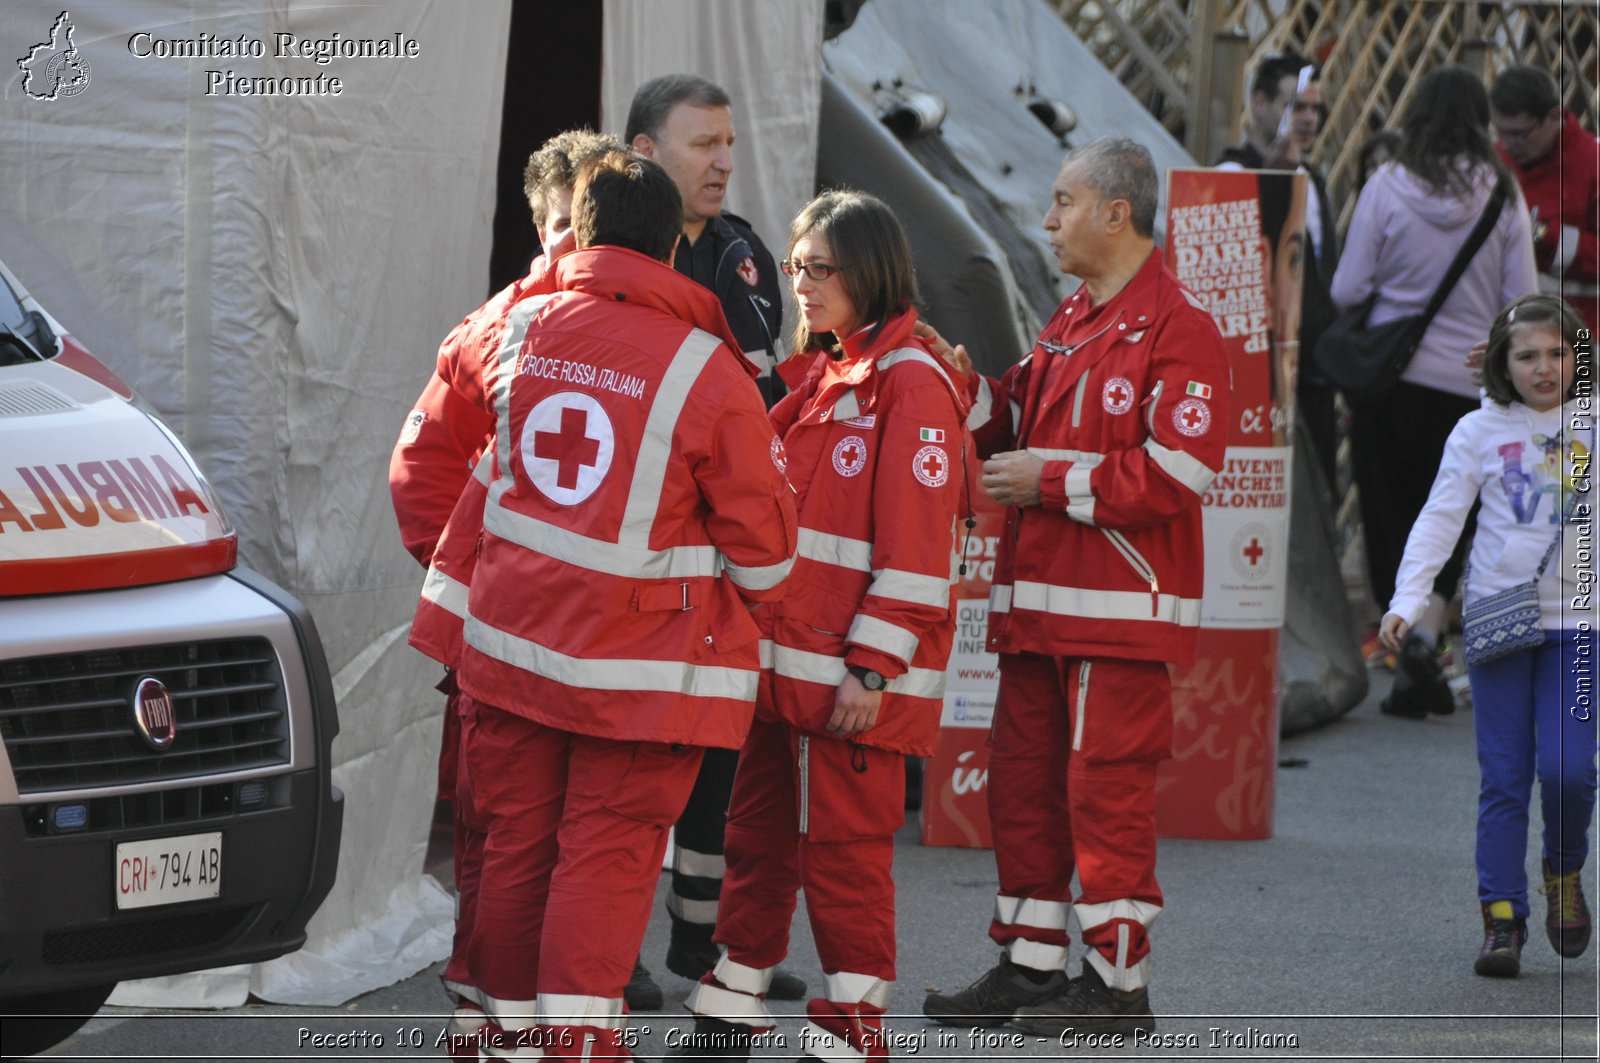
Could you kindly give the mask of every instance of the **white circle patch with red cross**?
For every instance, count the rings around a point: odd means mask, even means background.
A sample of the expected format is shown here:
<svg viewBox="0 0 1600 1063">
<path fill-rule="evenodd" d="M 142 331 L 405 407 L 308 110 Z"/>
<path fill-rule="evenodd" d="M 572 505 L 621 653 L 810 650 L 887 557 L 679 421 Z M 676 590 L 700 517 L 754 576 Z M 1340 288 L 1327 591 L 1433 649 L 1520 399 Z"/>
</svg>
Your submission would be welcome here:
<svg viewBox="0 0 1600 1063">
<path fill-rule="evenodd" d="M 1198 398 L 1186 398 L 1176 405 L 1173 412 L 1173 423 L 1177 430 L 1187 436 L 1196 437 L 1208 432 L 1212 418 L 1208 404 Z"/>
<path fill-rule="evenodd" d="M 841 440 L 834 449 L 832 456 L 832 464 L 840 476 L 852 477 L 858 474 L 864 469 L 867 458 L 867 446 L 863 437 L 855 434 Z"/>
<path fill-rule="evenodd" d="M 615 446 L 612 424 L 603 407 L 594 397 L 584 393 L 562 392 L 543 399 L 528 414 L 521 433 L 519 450 L 526 476 L 542 494 L 559 505 L 575 505 L 587 499 L 602 483 L 612 463 Z"/>
<path fill-rule="evenodd" d="M 926 486 L 936 488 L 944 485 L 949 480 L 949 458 L 943 447 L 928 445 L 920 449 L 913 459 L 912 470 L 917 480 Z"/>
<path fill-rule="evenodd" d="M 1105 384 L 1102 396 L 1102 403 L 1105 411 L 1114 415 L 1125 414 L 1133 408 L 1135 394 L 1131 383 L 1126 377 L 1112 377 Z"/>
<path fill-rule="evenodd" d="M 773 463 L 780 473 L 785 473 L 787 466 L 787 457 L 786 450 L 782 441 L 778 436 L 774 435 L 770 447 L 770 456 Z"/>
<path fill-rule="evenodd" d="M 752 256 L 748 256 L 740 263 L 736 271 L 746 284 L 752 287 L 757 287 L 759 282 L 759 273 Z"/>
</svg>

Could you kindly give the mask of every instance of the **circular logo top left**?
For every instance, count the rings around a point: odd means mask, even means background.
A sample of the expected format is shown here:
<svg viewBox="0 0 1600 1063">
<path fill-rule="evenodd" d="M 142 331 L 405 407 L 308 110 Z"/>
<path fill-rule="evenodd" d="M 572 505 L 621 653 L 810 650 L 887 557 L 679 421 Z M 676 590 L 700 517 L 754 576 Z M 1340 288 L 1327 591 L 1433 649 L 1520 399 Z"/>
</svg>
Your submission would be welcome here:
<svg viewBox="0 0 1600 1063">
<path fill-rule="evenodd" d="M 575 392 L 562 392 L 547 397 L 534 406 L 523 425 L 519 449 L 525 474 L 535 487 L 551 501 L 561 505 L 576 505 L 586 500 L 603 482 L 612 464 L 615 447 L 613 426 L 604 408 L 591 395 Z"/>
</svg>

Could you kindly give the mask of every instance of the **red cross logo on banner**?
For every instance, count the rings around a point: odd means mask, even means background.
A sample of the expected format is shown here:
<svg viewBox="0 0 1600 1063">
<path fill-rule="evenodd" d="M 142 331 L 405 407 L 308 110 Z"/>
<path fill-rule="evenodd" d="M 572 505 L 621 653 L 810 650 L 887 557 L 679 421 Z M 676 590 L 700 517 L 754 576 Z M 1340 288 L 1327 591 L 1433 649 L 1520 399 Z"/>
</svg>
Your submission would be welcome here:
<svg viewBox="0 0 1600 1063">
<path fill-rule="evenodd" d="M 564 505 L 575 505 L 585 500 L 600 486 L 611 466 L 615 444 L 612 424 L 604 409 L 593 396 L 575 392 L 563 392 L 543 399 L 530 410 L 522 431 L 520 449 L 525 472 L 535 488 L 551 501 Z"/>
<path fill-rule="evenodd" d="M 867 456 L 866 442 L 861 436 L 852 435 L 844 438 L 835 447 L 832 456 L 833 467 L 840 476 L 850 477 L 859 474 L 865 467 Z"/>
<path fill-rule="evenodd" d="M 1257 566 L 1265 552 L 1258 539 L 1252 536 L 1247 546 L 1241 551 L 1253 569 Z"/>
<path fill-rule="evenodd" d="M 949 459 L 943 448 L 931 445 L 922 448 L 917 452 L 913 460 L 913 474 L 918 481 L 929 487 L 940 487 L 949 480 Z"/>
<path fill-rule="evenodd" d="M 1204 401 L 1194 398 L 1186 398 L 1178 403 L 1173 410 L 1173 423 L 1178 431 L 1187 436 L 1196 437 L 1204 434 L 1209 429 L 1211 422 L 1211 414 L 1208 406 Z"/>
<path fill-rule="evenodd" d="M 1106 412 L 1115 415 L 1125 414 L 1133 408 L 1134 391 L 1131 381 L 1124 377 L 1111 377 L 1105 384 L 1102 396 L 1102 405 Z"/>
</svg>

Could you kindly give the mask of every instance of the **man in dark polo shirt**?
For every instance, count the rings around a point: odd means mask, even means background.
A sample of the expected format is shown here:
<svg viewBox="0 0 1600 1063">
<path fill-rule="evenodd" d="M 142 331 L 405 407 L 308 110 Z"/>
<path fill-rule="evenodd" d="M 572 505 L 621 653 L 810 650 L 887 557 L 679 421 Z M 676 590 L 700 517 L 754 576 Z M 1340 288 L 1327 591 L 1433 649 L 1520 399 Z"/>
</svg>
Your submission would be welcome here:
<svg viewBox="0 0 1600 1063">
<path fill-rule="evenodd" d="M 780 278 L 772 255 L 746 221 L 722 209 L 733 165 L 734 130 L 731 99 L 722 88 L 699 76 L 671 73 L 641 84 L 631 103 L 623 140 L 640 154 L 659 163 L 676 182 L 683 202 L 683 233 L 673 262 L 676 269 L 717 294 L 732 330 L 745 355 L 762 370 L 758 385 L 769 408 L 787 391 L 774 368 L 782 358 Z M 709 749 L 685 811 L 675 826 L 671 891 L 667 901 L 672 933 L 665 964 L 676 974 L 696 982 L 716 963 L 719 953 L 712 941 L 724 869 L 724 833 L 737 752 Z M 629 988 L 629 1005 L 643 1011 L 660 1006 L 661 996 L 641 963 Z M 772 999 L 804 999 L 807 988 L 801 979 L 780 967 L 767 994 Z"/>
</svg>

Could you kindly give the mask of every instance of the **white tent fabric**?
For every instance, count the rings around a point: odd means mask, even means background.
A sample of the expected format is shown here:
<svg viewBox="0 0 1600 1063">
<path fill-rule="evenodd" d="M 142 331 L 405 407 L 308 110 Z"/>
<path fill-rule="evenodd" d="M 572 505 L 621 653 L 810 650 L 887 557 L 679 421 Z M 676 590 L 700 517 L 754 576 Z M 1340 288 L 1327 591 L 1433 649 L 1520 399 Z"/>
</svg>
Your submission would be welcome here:
<svg viewBox="0 0 1600 1063">
<path fill-rule="evenodd" d="M 784 253 L 790 221 L 813 195 L 817 153 L 817 126 L 821 86 L 820 52 L 824 25 L 822 0 L 750 3 L 745 0 L 606 0 L 603 16 L 602 128 L 622 133 L 633 94 L 642 82 L 667 73 L 696 73 L 722 86 L 732 96 L 735 128 L 735 169 L 725 207 L 747 219 L 778 259 Z M 785 310 L 786 326 L 793 319 L 790 310 Z"/>
<path fill-rule="evenodd" d="M 247 990 L 282 1003 L 332 1004 L 418 970 L 447 951 L 451 901 L 421 870 L 434 800 L 440 697 L 431 690 L 439 671 L 404 644 L 422 573 L 401 547 L 387 497 L 386 462 L 406 410 L 426 379 L 439 338 L 481 300 L 490 242 L 509 10 L 506 0 L 465 5 L 409 0 L 355 8 L 286 0 L 243 3 L 101 0 L 71 5 L 73 40 L 89 77 L 78 93 L 33 99 L 14 65 L 0 95 L 5 180 L 0 182 L 0 253 L 51 313 L 137 389 L 182 436 L 216 486 L 240 535 L 242 558 L 296 594 L 313 610 L 335 673 L 342 729 L 334 747 L 334 780 L 347 794 L 339 877 L 301 953 L 225 978 L 190 978 L 158 987 L 132 986 L 119 1001 L 236 1003 Z M 339 38 L 416 40 L 416 57 L 311 59 L 276 55 L 279 31 L 317 42 Z M 0 51 L 11 60 L 50 38 L 61 4 L 12 0 L 0 31 Z M 339 95 L 224 95 L 212 69 L 246 78 L 339 78 Z M 264 57 L 162 57 L 152 42 L 237 40 L 263 41 Z"/>
</svg>

